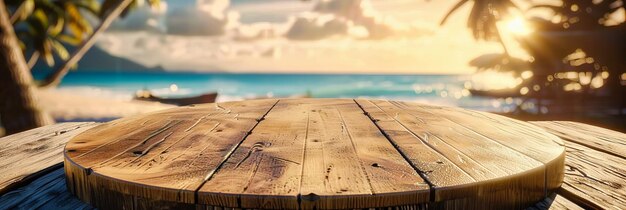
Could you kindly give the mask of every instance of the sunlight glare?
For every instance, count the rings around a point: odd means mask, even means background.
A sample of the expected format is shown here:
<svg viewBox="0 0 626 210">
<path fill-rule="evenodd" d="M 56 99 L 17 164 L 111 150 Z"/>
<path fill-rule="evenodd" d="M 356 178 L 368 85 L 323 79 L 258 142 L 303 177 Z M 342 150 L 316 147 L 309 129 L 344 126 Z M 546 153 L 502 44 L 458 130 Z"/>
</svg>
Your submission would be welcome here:
<svg viewBox="0 0 626 210">
<path fill-rule="evenodd" d="M 522 78 L 515 77 L 510 73 L 497 72 L 493 71 L 487 71 L 485 72 L 476 73 L 476 74 L 472 76 L 472 86 L 474 86 L 474 89 L 483 90 L 488 90 L 507 89 L 514 88 L 523 82 Z"/>
<path fill-rule="evenodd" d="M 526 21 L 525 21 L 523 17 L 519 16 L 514 18 L 506 23 L 506 29 L 511 33 L 517 35 L 527 35 L 531 33 L 533 31 Z"/>
<path fill-rule="evenodd" d="M 173 92 L 177 92 L 179 89 L 177 85 L 175 84 L 171 84 L 169 88 L 170 91 Z"/>
<path fill-rule="evenodd" d="M 525 71 L 521 73 L 521 77 L 524 79 L 528 79 L 532 77 L 533 76 L 533 72 L 531 71 Z"/>
</svg>

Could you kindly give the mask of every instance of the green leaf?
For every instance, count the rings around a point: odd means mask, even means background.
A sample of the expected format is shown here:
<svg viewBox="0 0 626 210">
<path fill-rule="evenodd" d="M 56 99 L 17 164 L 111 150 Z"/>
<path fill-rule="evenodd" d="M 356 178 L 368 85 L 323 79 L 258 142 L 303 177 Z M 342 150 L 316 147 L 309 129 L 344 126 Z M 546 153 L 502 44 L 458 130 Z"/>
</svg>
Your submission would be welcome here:
<svg viewBox="0 0 626 210">
<path fill-rule="evenodd" d="M 83 11 L 86 11 L 94 15 L 98 15 L 100 11 L 100 5 L 98 1 L 92 0 L 75 0 L 71 2 L 78 8 Z"/>
<path fill-rule="evenodd" d="M 15 18 L 13 21 L 14 23 L 17 22 L 25 20 L 32 14 L 35 8 L 35 4 L 34 0 L 24 0 L 21 4 L 17 9 L 13 15 Z"/>
<path fill-rule="evenodd" d="M 49 22 L 48 17 L 45 13 L 45 12 L 40 9 L 36 9 L 32 16 L 33 20 L 35 20 L 37 24 L 38 23 L 41 28 L 46 28 L 49 26 Z"/>
<path fill-rule="evenodd" d="M 71 45 L 78 45 L 82 43 L 82 39 L 72 36 L 64 34 L 59 34 L 59 35 L 55 37 L 60 41 Z"/>
<path fill-rule="evenodd" d="M 65 24 L 65 20 L 62 16 L 56 18 L 55 24 L 48 28 L 48 32 L 50 36 L 56 36 L 62 32 L 64 28 Z"/>
<path fill-rule="evenodd" d="M 38 51 L 43 55 L 43 56 L 48 66 L 54 66 L 55 63 L 54 58 L 52 52 L 52 44 L 48 41 L 50 40 L 45 40 L 41 50 Z"/>
<path fill-rule="evenodd" d="M 54 40 L 50 40 L 50 41 L 52 44 L 53 50 L 56 52 L 57 56 L 63 60 L 65 60 L 69 59 L 69 53 L 63 44 L 62 44 L 58 41 Z"/>
</svg>

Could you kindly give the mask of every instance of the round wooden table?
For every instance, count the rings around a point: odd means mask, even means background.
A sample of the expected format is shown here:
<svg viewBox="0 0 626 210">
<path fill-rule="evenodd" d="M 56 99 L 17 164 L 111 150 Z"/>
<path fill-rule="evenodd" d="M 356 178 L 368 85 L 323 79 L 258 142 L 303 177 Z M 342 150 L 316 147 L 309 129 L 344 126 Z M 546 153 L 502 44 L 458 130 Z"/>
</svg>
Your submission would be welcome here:
<svg viewBox="0 0 626 210">
<path fill-rule="evenodd" d="M 395 207 L 451 209 L 522 208 L 532 205 L 560 186 L 564 169 L 564 146 L 560 139 L 530 124 L 493 114 L 462 109 L 392 101 L 356 99 L 269 99 L 188 106 L 117 120 L 100 125 L 77 136 L 68 143 L 65 150 L 65 168 L 69 190 L 81 199 L 101 209 L 194 208 L 226 207 L 231 208 L 293 209 L 333 209 Z"/>
</svg>

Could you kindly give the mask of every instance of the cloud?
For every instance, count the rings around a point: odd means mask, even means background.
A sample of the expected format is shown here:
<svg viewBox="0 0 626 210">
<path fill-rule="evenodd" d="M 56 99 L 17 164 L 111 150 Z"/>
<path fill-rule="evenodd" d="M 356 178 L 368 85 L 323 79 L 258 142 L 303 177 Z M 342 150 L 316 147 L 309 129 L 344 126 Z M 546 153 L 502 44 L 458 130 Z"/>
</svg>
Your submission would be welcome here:
<svg viewBox="0 0 626 210">
<path fill-rule="evenodd" d="M 195 5 L 175 8 L 168 11 L 165 22 L 165 26 L 168 34 L 198 36 L 215 36 L 224 34 L 227 28 L 237 24 L 238 20 L 238 13 L 226 11 L 230 4 L 230 0 L 198 0 Z"/>
<path fill-rule="evenodd" d="M 432 28 L 437 27 L 440 15 L 431 13 L 440 8 L 447 8 L 456 2 L 452 1 L 447 6 L 437 1 L 431 3 L 407 0 L 396 1 L 384 0 L 372 1 L 372 7 L 367 0 L 322 0 L 305 3 L 307 8 L 261 11 L 263 15 L 273 12 L 283 14 L 286 19 L 266 18 L 261 21 L 238 21 L 238 14 L 240 7 L 252 12 L 257 9 L 284 6 L 285 2 L 298 0 L 270 1 L 247 0 L 244 6 L 241 0 L 223 1 L 170 0 L 169 10 L 160 16 L 163 28 L 172 27 L 173 23 L 166 24 L 166 19 L 180 17 L 181 24 L 189 24 L 198 27 L 214 27 L 197 31 L 192 28 L 175 32 L 169 29 L 166 34 L 149 31 L 116 32 L 106 33 L 100 38 L 98 46 L 112 54 L 132 60 L 146 66 L 160 66 L 170 71 L 180 70 L 187 71 L 272 72 L 296 72 L 325 73 L 348 72 L 373 73 L 468 73 L 472 68 L 467 67 L 468 59 L 481 54 L 500 50 L 499 45 L 476 44 L 466 30 L 462 16 L 454 16 L 455 21 L 432 33 Z M 212 25 L 205 20 L 218 22 Z"/>
<path fill-rule="evenodd" d="M 347 34 L 349 28 L 351 27 L 352 23 L 343 19 L 337 19 L 334 15 L 330 14 L 304 13 L 295 18 L 291 27 L 285 35 L 288 39 L 303 40 L 315 40 L 324 38 L 335 35 L 343 35 Z"/>
<path fill-rule="evenodd" d="M 379 14 L 371 5 L 369 0 L 320 0 L 313 8 L 311 12 L 306 12 L 292 18 L 292 26 L 285 36 L 290 39 L 305 40 L 315 40 L 337 35 L 345 35 L 358 38 L 379 39 L 394 36 L 414 36 L 428 33 L 427 30 L 416 26 L 404 24 L 389 17 Z"/>
<path fill-rule="evenodd" d="M 116 22 L 112 29 L 118 31 L 137 31 L 142 30 L 163 32 L 174 35 L 197 36 L 220 36 L 227 35 L 239 41 L 249 41 L 282 37 L 294 40 L 318 40 L 336 36 L 350 37 L 360 39 L 380 39 L 395 36 L 418 36 L 430 33 L 425 27 L 407 24 L 396 20 L 388 16 L 379 14 L 372 6 L 369 0 L 320 0 L 314 3 L 296 2 L 308 7 L 308 11 L 302 7 L 284 10 L 270 10 L 270 13 L 280 13 L 287 18 L 287 21 L 279 22 L 240 22 L 240 11 L 231 10 L 231 0 L 178 0 L 169 6 L 165 4 L 159 9 L 154 9 L 144 5 L 133 12 L 128 17 Z M 242 9 L 244 15 L 260 9 L 264 11 L 252 16 L 266 16 L 268 8 L 281 7 L 291 8 L 297 5 L 283 1 L 269 2 L 248 2 L 243 4 L 235 0 L 235 8 Z"/>
<path fill-rule="evenodd" d="M 222 71 L 243 73 L 248 72 L 272 72 L 329 73 L 348 72 L 371 73 L 467 73 L 473 69 L 467 66 L 468 59 L 485 53 L 493 52 L 501 47 L 496 43 L 489 45 L 473 42 L 471 36 L 450 38 L 450 36 L 433 36 L 408 39 L 359 40 L 349 39 L 327 39 L 319 41 L 297 41 L 281 38 L 244 42 L 231 39 L 227 37 L 177 36 L 144 32 L 107 33 L 101 37 L 98 46 L 111 54 L 129 59 L 148 67 L 160 66 L 169 71 L 188 71 L 209 72 Z"/>
<path fill-rule="evenodd" d="M 287 29 L 284 24 L 277 24 L 265 22 L 256 22 L 258 23 L 246 24 L 241 24 L 236 27 L 233 31 L 233 39 L 237 41 L 255 41 L 265 39 L 273 39 L 281 37 Z"/>
</svg>

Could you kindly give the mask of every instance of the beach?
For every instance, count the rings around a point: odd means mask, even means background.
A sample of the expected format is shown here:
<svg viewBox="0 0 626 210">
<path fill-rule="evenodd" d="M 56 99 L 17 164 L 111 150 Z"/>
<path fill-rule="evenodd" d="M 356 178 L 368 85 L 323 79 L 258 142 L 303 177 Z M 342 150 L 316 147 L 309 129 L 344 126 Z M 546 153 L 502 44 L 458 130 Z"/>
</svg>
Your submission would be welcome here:
<svg viewBox="0 0 626 210">
<path fill-rule="evenodd" d="M 175 107 L 174 105 L 170 105 L 153 102 L 148 102 L 114 97 L 102 98 L 95 95 L 90 96 L 79 92 L 60 89 L 47 89 L 36 92 L 42 108 L 52 115 L 57 122 L 76 121 L 89 121 L 104 122 L 123 117 Z"/>
</svg>

